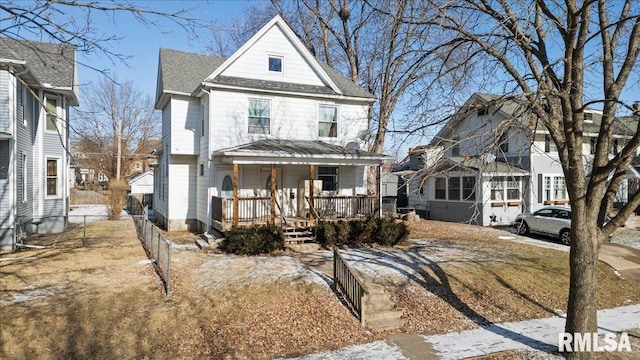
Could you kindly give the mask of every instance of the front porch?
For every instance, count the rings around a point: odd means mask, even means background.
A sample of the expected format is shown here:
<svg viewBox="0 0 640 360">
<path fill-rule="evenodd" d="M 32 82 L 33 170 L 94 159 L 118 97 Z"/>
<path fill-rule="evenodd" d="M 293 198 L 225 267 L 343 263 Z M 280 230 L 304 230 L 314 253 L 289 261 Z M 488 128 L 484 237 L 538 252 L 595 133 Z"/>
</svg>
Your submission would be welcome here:
<svg viewBox="0 0 640 360">
<path fill-rule="evenodd" d="M 234 227 L 274 224 L 287 230 L 313 227 L 318 220 L 353 219 L 381 215 L 380 168 L 387 157 L 350 148 L 316 141 L 261 140 L 256 142 L 214 153 L 214 183 L 216 187 L 211 198 L 211 228 L 224 232 Z M 366 180 L 369 166 L 377 169 L 375 195 L 368 195 Z"/>
</svg>

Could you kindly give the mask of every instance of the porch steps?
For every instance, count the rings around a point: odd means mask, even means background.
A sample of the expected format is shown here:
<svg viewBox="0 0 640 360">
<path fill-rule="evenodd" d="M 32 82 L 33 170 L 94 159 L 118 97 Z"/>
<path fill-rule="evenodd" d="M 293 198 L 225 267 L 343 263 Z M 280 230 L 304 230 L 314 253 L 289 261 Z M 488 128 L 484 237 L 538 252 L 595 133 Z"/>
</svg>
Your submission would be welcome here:
<svg viewBox="0 0 640 360">
<path fill-rule="evenodd" d="M 390 299 L 389 295 L 384 292 L 384 288 L 380 285 L 364 280 L 369 293 L 364 295 L 363 303 L 364 325 L 375 331 L 381 331 L 394 330 L 399 328 L 405 323 L 405 319 L 401 319 L 403 312 L 401 311 L 393 310 L 394 304 Z"/>
<path fill-rule="evenodd" d="M 285 244 L 294 244 L 311 243 L 315 242 L 315 238 L 313 233 L 311 229 L 307 226 L 300 227 L 294 226 L 285 226 L 284 228 Z"/>
</svg>

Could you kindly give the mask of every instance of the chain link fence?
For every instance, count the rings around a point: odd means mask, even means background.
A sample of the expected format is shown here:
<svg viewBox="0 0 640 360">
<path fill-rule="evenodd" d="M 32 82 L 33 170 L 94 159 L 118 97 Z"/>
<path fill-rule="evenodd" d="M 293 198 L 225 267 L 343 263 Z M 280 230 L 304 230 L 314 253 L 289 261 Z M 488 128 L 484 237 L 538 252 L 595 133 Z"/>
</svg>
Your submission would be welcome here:
<svg viewBox="0 0 640 360">
<path fill-rule="evenodd" d="M 134 221 L 138 238 L 142 243 L 149 259 L 163 282 L 165 289 L 165 298 L 168 299 L 170 295 L 171 283 L 171 263 L 172 243 L 165 238 L 154 224 L 147 218 L 148 210 L 146 206 L 142 206 L 138 199 L 133 198 L 129 198 L 130 210 L 131 216 Z"/>
</svg>

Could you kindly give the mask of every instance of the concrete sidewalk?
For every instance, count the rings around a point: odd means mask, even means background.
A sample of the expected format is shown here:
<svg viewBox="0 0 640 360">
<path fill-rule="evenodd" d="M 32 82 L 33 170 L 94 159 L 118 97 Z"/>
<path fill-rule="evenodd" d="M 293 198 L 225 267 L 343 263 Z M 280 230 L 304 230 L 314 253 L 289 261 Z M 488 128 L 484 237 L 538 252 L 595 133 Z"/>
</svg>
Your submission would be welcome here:
<svg viewBox="0 0 640 360">
<path fill-rule="evenodd" d="M 451 359 L 458 359 L 481 356 L 493 353 L 511 350 L 525 350 L 540 354 L 540 358 L 554 358 L 553 352 L 557 351 L 559 333 L 564 332 L 565 316 L 557 316 L 548 318 L 500 324 L 494 324 L 486 327 L 460 332 L 454 332 L 442 335 L 422 336 L 417 335 L 397 334 L 389 336 L 386 340 L 340 349 L 335 351 L 313 354 L 298 358 L 308 360 L 359 359 L 408 359 L 412 360 Z M 599 333 L 606 333 L 640 328 L 640 304 L 598 311 Z M 558 360 L 563 358 L 557 355 Z"/>
</svg>

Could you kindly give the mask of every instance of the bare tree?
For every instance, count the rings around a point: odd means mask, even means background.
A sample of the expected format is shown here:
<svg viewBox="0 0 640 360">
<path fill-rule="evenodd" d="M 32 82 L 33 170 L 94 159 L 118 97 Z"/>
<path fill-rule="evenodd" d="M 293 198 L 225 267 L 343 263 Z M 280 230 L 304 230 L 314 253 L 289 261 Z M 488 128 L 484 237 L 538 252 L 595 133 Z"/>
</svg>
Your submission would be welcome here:
<svg viewBox="0 0 640 360">
<path fill-rule="evenodd" d="M 602 0 L 580 1 L 570 0 L 562 2 L 541 0 L 529 1 L 502 1 L 464 0 L 455 2 L 431 0 L 423 2 L 424 7 L 437 10 L 438 14 L 431 19 L 405 18 L 406 23 L 438 28 L 449 33 L 448 47 L 467 54 L 464 66 L 476 66 L 477 74 L 490 73 L 483 85 L 502 89 L 506 96 L 512 95 L 524 100 L 540 126 L 546 128 L 557 149 L 565 176 L 572 209 L 572 221 L 570 263 L 570 284 L 566 326 L 565 331 L 571 333 L 597 333 L 596 270 L 600 246 L 613 231 L 623 224 L 640 202 L 640 193 L 636 193 L 606 224 L 604 220 L 613 198 L 623 181 L 640 143 L 640 132 L 636 131 L 615 155 L 610 155 L 617 115 L 628 113 L 632 106 L 623 96 L 633 82 L 637 82 L 640 35 L 640 8 L 631 0 L 617 2 Z M 587 165 L 583 151 L 586 107 L 602 107 L 602 115 L 592 167 Z M 594 358 L 594 353 L 571 353 L 571 358 Z"/>
<path fill-rule="evenodd" d="M 133 162 L 137 155 L 145 155 L 152 150 L 153 144 L 159 137 L 159 126 L 161 122 L 154 110 L 153 101 L 149 95 L 144 96 L 138 88 L 130 81 L 118 83 L 103 77 L 98 83 L 92 84 L 83 96 L 83 109 L 77 110 L 75 118 L 71 119 L 71 127 L 76 139 L 75 149 L 83 154 L 84 160 L 93 168 L 103 173 L 111 179 L 119 179 L 124 176 L 131 174 Z"/>
<path fill-rule="evenodd" d="M 0 35 L 16 39 L 33 40 L 34 37 L 49 42 L 72 45 L 76 47 L 78 52 L 106 57 L 113 62 L 120 61 L 126 63 L 129 55 L 118 51 L 116 46 L 121 37 L 112 33 L 107 33 L 95 26 L 95 17 L 103 16 L 112 21 L 118 15 L 130 15 L 134 20 L 162 31 L 168 22 L 174 24 L 186 32 L 189 36 L 194 38 L 198 36 L 197 31 L 206 28 L 213 28 L 212 24 L 197 18 L 190 9 L 183 8 L 172 12 L 166 12 L 126 1 L 94 1 L 60 0 L 53 1 L 43 0 L 29 1 L 11 0 L 0 3 Z M 108 69 L 96 68 L 89 63 L 79 62 L 79 65 L 107 74 Z"/>
</svg>

